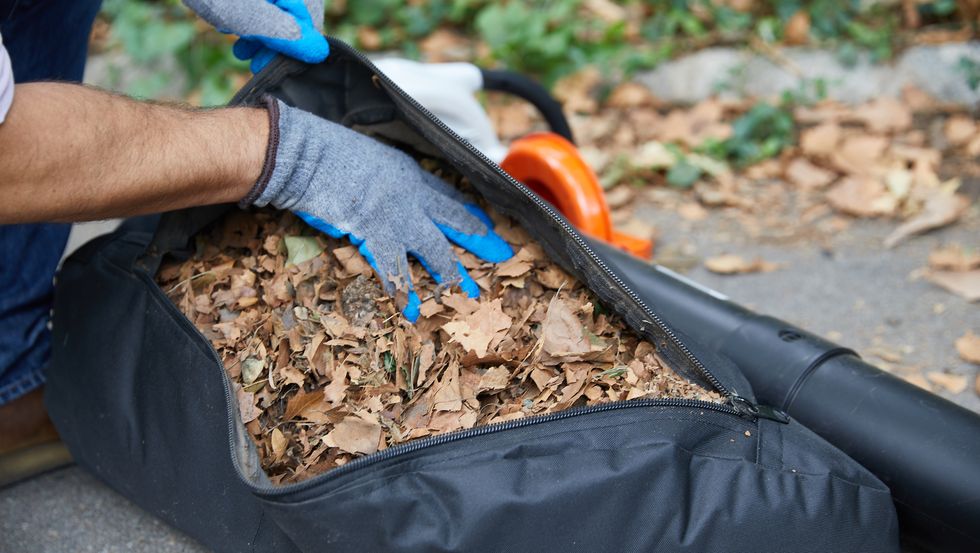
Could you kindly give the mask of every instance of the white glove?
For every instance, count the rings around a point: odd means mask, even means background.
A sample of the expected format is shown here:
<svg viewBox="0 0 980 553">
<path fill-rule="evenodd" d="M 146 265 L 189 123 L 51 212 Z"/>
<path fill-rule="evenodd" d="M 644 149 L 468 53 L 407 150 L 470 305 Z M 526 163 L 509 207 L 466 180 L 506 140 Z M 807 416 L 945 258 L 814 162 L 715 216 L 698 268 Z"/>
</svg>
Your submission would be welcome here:
<svg viewBox="0 0 980 553">
<path fill-rule="evenodd" d="M 404 59 L 388 58 L 375 61 L 375 65 L 409 95 L 415 99 L 457 133 L 495 162 L 500 163 L 507 154 L 507 148 L 500 143 L 493 126 L 484 109 L 473 95 L 483 88 L 483 77 L 479 68 L 469 63 L 453 63 L 427 64 Z"/>
</svg>

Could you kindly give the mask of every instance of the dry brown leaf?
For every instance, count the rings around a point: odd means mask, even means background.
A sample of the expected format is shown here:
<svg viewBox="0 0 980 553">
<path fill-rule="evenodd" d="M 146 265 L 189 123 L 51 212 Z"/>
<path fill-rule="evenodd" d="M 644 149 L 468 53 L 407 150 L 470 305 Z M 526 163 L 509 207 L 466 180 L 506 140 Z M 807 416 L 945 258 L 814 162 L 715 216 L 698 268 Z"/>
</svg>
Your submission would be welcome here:
<svg viewBox="0 0 980 553">
<path fill-rule="evenodd" d="M 842 132 L 840 126 L 834 123 L 824 123 L 814 127 L 803 131 L 801 135 L 801 148 L 804 154 L 811 156 L 829 156 L 835 151 L 842 136 Z"/>
<path fill-rule="evenodd" d="M 545 287 L 558 290 L 572 281 L 571 277 L 561 269 L 554 265 L 550 265 L 537 274 L 539 280 Z"/>
<path fill-rule="evenodd" d="M 933 251 L 929 255 L 929 267 L 936 270 L 957 271 L 967 271 L 976 268 L 980 268 L 980 251 L 976 250 L 972 251 L 968 251 L 958 244 L 953 244 Z"/>
<path fill-rule="evenodd" d="M 499 104 L 493 105 L 488 108 L 488 114 L 495 129 L 499 135 L 505 138 L 515 138 L 528 134 L 532 128 L 533 122 L 533 113 L 528 105 L 522 102 L 512 102 L 505 104 Z"/>
<path fill-rule="evenodd" d="M 440 411 L 456 412 L 462 409 L 462 398 L 459 375 L 459 365 L 452 362 L 446 370 L 436 388 L 433 398 L 433 409 Z"/>
<path fill-rule="evenodd" d="M 321 404 L 324 400 L 323 392 L 307 392 L 301 389 L 297 394 L 291 397 L 287 403 L 286 409 L 283 416 L 283 420 L 291 420 L 298 416 L 302 415 L 304 411 L 313 406 Z"/>
<path fill-rule="evenodd" d="M 256 407 L 253 393 L 247 392 L 237 383 L 233 383 L 236 395 L 240 415 L 243 423 L 246 424 L 256 419 L 261 415 L 262 411 Z"/>
<path fill-rule="evenodd" d="M 810 24 L 810 18 L 809 13 L 802 9 L 795 12 L 786 22 L 784 29 L 784 39 L 787 45 L 801 45 L 809 42 Z"/>
<path fill-rule="evenodd" d="M 342 364 L 334 371 L 333 378 L 329 385 L 324 388 L 324 399 L 333 406 L 339 405 L 345 398 L 347 391 L 347 378 L 349 370 L 346 364 Z"/>
<path fill-rule="evenodd" d="M 980 365 L 980 335 L 975 334 L 971 331 L 967 331 L 964 335 L 955 341 L 955 346 L 960 357 L 966 361 Z"/>
<path fill-rule="evenodd" d="M 473 56 L 473 45 L 470 39 L 460 34 L 444 28 L 439 28 L 418 42 L 419 48 L 427 62 L 436 63 L 467 61 L 471 60 Z"/>
<path fill-rule="evenodd" d="M 841 142 L 840 146 L 834 149 L 830 156 L 831 163 L 839 170 L 847 174 L 865 176 L 876 176 L 881 170 L 879 165 L 888 146 L 888 139 L 883 136 L 862 134 L 847 137 Z"/>
<path fill-rule="evenodd" d="M 856 117 L 861 121 L 873 132 L 893 132 L 906 130 L 912 125 L 912 112 L 904 103 L 896 99 L 888 97 L 880 97 L 857 109 Z"/>
<path fill-rule="evenodd" d="M 885 186 L 880 180 L 868 177 L 844 177 L 827 192 L 826 196 L 831 206 L 842 213 L 862 217 L 873 217 L 892 214 L 898 206 L 895 198 L 889 194 Z"/>
<path fill-rule="evenodd" d="M 656 98 L 648 88 L 640 83 L 632 82 L 626 82 L 617 86 L 608 97 L 606 104 L 612 107 L 623 108 L 634 108 L 650 106 L 654 106 L 658 103 Z"/>
<path fill-rule="evenodd" d="M 956 221 L 964 214 L 970 203 L 967 197 L 957 194 L 946 194 L 937 192 L 927 199 L 922 212 L 898 227 L 884 240 L 885 247 L 891 248 L 910 236 L 948 225 Z"/>
<path fill-rule="evenodd" d="M 274 428 L 270 436 L 270 442 L 273 454 L 275 460 L 280 460 L 285 452 L 288 441 L 279 428 Z"/>
<path fill-rule="evenodd" d="M 545 352 L 554 357 L 578 356 L 591 352 L 590 342 L 585 334 L 585 329 L 580 320 L 565 300 L 556 297 L 551 303 L 541 329 L 542 337 L 542 346 Z"/>
<path fill-rule="evenodd" d="M 478 386 L 478 391 L 489 390 L 503 390 L 509 386 L 511 377 L 511 372 L 506 366 L 494 366 L 487 370 L 481 377 Z"/>
<path fill-rule="evenodd" d="M 965 145 L 971 141 L 978 132 L 977 124 L 971 117 L 964 115 L 957 115 L 948 119 L 944 126 L 944 132 L 947 142 L 952 146 L 957 147 Z"/>
<path fill-rule="evenodd" d="M 419 308 L 421 317 L 426 318 L 442 312 L 444 308 L 443 304 L 439 303 L 434 299 L 430 298 L 422 303 Z"/>
<path fill-rule="evenodd" d="M 507 277 L 517 277 L 525 274 L 531 269 L 535 256 L 531 253 L 530 248 L 523 248 L 508 260 L 503 262 L 498 265 L 496 273 L 500 276 Z"/>
<path fill-rule="evenodd" d="M 556 97 L 563 105 L 566 112 L 571 113 L 582 113 L 591 114 L 597 110 L 598 104 L 592 94 L 594 89 L 602 82 L 602 76 L 599 70 L 594 66 L 590 66 L 585 69 L 560 79 L 553 88 Z"/>
<path fill-rule="evenodd" d="M 373 276 L 373 270 L 364 258 L 360 254 L 356 246 L 347 246 L 349 247 L 336 248 L 332 252 L 341 264 L 348 275 L 354 275 L 361 274 L 367 276 Z"/>
<path fill-rule="evenodd" d="M 708 211 L 697 202 L 686 202 L 677 207 L 677 213 L 686 220 L 694 222 L 702 221 L 707 218 L 709 214 Z"/>
<path fill-rule="evenodd" d="M 457 318 L 441 326 L 450 336 L 452 340 L 462 345 L 466 351 L 474 351 L 479 358 L 486 357 L 489 345 L 493 340 L 502 338 L 511 325 L 512 319 L 504 313 L 501 304 L 501 299 L 498 298 L 488 303 L 480 304 L 479 308 L 471 314 L 462 319 Z"/>
<path fill-rule="evenodd" d="M 792 160 L 785 170 L 785 177 L 788 181 L 801 188 L 811 190 L 823 188 L 831 183 L 836 177 L 835 173 L 819 167 L 810 162 L 805 158 L 799 157 Z"/>
<path fill-rule="evenodd" d="M 962 297 L 971 302 L 980 300 L 980 269 L 968 271 L 936 271 L 930 272 L 927 276 L 928 280 L 944 288 L 949 291 Z"/>
<path fill-rule="evenodd" d="M 907 375 L 901 376 L 904 380 L 914 385 L 927 391 L 932 391 L 932 386 L 929 381 L 920 373 L 913 373 Z"/>
<path fill-rule="evenodd" d="M 332 429 L 324 438 L 324 442 L 331 447 L 335 447 L 349 453 L 369 455 L 377 451 L 381 437 L 382 427 L 378 422 L 369 420 L 356 416 L 347 416 Z"/>
<path fill-rule="evenodd" d="M 952 374 L 936 371 L 931 371 L 926 374 L 926 378 L 932 383 L 940 387 L 953 394 L 957 394 L 962 392 L 966 389 L 967 383 L 967 377 L 963 375 Z"/>
<path fill-rule="evenodd" d="M 532 370 L 530 374 L 530 377 L 539 390 L 545 390 L 549 382 L 554 378 L 555 374 L 539 367 Z"/>
<path fill-rule="evenodd" d="M 725 254 L 717 256 L 711 257 L 705 260 L 704 264 L 707 269 L 712 272 L 725 275 L 751 273 L 764 272 L 769 272 L 779 269 L 779 264 L 768 262 L 758 258 L 751 261 L 746 260 L 740 256 L 732 254 Z"/>
<path fill-rule="evenodd" d="M 466 316 L 471 314 L 480 308 L 479 302 L 461 293 L 454 293 L 442 298 L 443 305 L 450 307 L 461 316 Z"/>
</svg>

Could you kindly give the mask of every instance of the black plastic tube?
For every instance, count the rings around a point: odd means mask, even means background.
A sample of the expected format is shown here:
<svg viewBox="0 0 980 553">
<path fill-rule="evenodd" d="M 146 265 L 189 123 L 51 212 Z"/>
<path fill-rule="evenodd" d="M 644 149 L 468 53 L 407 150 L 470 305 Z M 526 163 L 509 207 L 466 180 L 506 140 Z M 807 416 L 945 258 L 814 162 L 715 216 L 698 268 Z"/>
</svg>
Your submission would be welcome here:
<svg viewBox="0 0 980 553">
<path fill-rule="evenodd" d="M 773 317 L 757 314 L 667 269 L 652 265 L 595 241 L 592 245 L 604 255 L 647 303 L 673 326 L 732 359 L 749 379 L 760 402 L 780 408 L 869 469 L 890 487 L 899 516 L 903 540 L 930 552 L 980 552 L 980 415 L 895 377 L 861 360 L 855 352 Z"/>
<path fill-rule="evenodd" d="M 565 117 L 560 103 L 555 100 L 545 88 L 535 81 L 521 74 L 504 70 L 497 70 L 481 69 L 483 76 L 483 90 L 504 92 L 516 96 L 529 102 L 541 113 L 552 132 L 560 135 L 574 144 L 574 138 L 569 123 Z"/>
</svg>

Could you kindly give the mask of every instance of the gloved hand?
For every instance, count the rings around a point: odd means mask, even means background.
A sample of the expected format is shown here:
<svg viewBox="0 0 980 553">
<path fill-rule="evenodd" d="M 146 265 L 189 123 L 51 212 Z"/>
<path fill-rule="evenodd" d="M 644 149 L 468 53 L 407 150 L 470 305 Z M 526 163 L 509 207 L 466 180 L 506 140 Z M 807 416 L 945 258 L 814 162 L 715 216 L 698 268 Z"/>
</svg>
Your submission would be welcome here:
<svg viewBox="0 0 980 553">
<path fill-rule="evenodd" d="M 335 238 L 348 237 L 378 274 L 386 291 L 391 294 L 400 286 L 407 286 L 408 302 L 402 313 L 412 322 L 418 319 L 420 299 L 412 287 L 407 256 L 411 255 L 421 263 L 437 283 L 457 283 L 469 297 L 479 297 L 479 288 L 453 254 L 448 239 L 486 261 L 501 262 L 514 255 L 509 245 L 492 230 L 489 217 L 444 181 L 422 169 L 410 156 L 372 138 L 267 97 L 271 128 L 269 148 L 261 178 L 240 205 L 272 206 L 293 211 L 313 227 Z"/>
<path fill-rule="evenodd" d="M 202 18 L 223 33 L 240 36 L 233 48 L 234 55 L 242 60 L 251 59 L 251 70 L 256 74 L 278 53 L 309 63 L 320 63 L 329 55 L 329 46 L 322 34 L 324 0 L 183 0 L 185 4 Z"/>
</svg>

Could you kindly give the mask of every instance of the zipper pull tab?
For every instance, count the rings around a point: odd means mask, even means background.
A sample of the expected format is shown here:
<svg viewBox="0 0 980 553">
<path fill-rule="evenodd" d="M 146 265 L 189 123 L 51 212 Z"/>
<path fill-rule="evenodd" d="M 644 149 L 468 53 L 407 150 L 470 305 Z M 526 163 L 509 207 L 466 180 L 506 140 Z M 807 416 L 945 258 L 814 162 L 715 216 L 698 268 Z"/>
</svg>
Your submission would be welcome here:
<svg viewBox="0 0 980 553">
<path fill-rule="evenodd" d="M 738 395 L 734 395 L 729 398 L 733 408 L 737 411 L 740 416 L 750 419 L 754 421 L 761 418 L 785 424 L 790 423 L 790 417 L 783 411 L 771 406 L 755 404 L 744 398 Z"/>
</svg>

